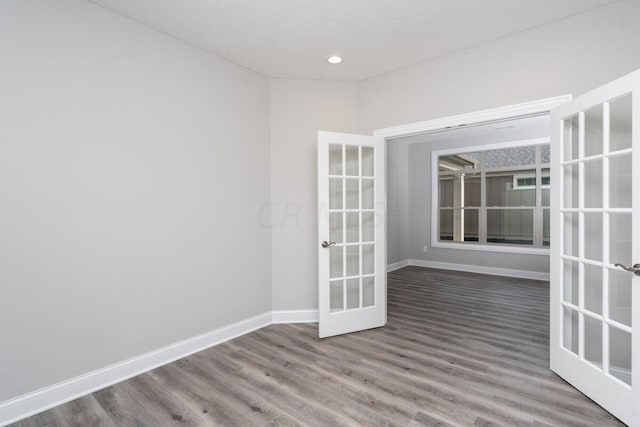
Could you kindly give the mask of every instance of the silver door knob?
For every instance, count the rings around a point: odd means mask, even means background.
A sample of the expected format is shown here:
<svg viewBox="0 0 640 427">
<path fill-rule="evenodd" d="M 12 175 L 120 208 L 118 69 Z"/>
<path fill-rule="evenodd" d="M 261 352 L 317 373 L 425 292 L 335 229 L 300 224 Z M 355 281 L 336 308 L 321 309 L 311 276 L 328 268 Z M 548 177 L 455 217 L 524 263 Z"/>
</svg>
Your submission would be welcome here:
<svg viewBox="0 0 640 427">
<path fill-rule="evenodd" d="M 629 267 L 618 263 L 614 266 L 621 268 L 626 271 L 629 272 L 633 273 L 639 276 L 640 276 L 640 264 L 636 264 L 631 267 Z"/>
<path fill-rule="evenodd" d="M 323 241 L 321 244 L 321 245 L 323 248 L 327 248 L 331 246 L 336 244 L 336 242 L 331 242 Z"/>
</svg>

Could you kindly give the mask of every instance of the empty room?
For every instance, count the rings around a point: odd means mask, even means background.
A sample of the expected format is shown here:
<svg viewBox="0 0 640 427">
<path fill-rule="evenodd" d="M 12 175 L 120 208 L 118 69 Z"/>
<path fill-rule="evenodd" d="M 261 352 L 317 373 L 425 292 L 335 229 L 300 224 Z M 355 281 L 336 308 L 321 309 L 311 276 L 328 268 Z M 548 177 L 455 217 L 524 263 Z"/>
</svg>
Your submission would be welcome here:
<svg viewBox="0 0 640 427">
<path fill-rule="evenodd" d="M 640 1 L 636 0 L 189 0 L 0 0 L 0 427 L 153 426 L 640 426 L 640 270 Z"/>
</svg>

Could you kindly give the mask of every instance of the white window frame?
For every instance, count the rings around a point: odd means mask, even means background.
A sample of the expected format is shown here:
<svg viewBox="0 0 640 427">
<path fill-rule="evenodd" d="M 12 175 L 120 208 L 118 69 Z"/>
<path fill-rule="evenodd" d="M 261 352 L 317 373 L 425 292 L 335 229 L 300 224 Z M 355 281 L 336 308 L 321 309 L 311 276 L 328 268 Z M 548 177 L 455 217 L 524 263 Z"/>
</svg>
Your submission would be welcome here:
<svg viewBox="0 0 640 427">
<path fill-rule="evenodd" d="M 471 242 L 452 242 L 440 241 L 439 236 L 439 174 L 438 159 L 442 156 L 457 154 L 468 152 L 475 152 L 511 148 L 516 148 L 528 146 L 550 144 L 550 137 L 539 138 L 481 145 L 466 147 L 454 148 L 432 151 L 431 160 L 431 246 L 439 248 L 488 251 L 496 252 L 529 254 L 540 255 L 549 255 L 551 248 L 543 248 L 502 244 L 486 244 Z M 542 230 L 537 231 L 541 226 L 542 217 L 539 221 L 535 219 L 535 212 L 534 214 L 534 240 L 537 234 L 542 235 Z M 542 176 L 540 164 L 536 161 L 536 175 Z M 531 165 L 527 165 L 527 170 L 531 170 Z M 480 205 L 485 205 L 483 200 Z M 545 208 L 540 208 L 541 213 Z M 541 205 L 537 201 L 536 206 Z M 483 169 L 482 174 L 485 173 Z"/>
<path fill-rule="evenodd" d="M 536 178 L 535 174 L 527 173 L 515 173 L 513 176 L 513 190 L 522 190 L 535 189 L 537 185 L 518 185 L 518 180 L 525 178 Z M 541 189 L 550 189 L 550 184 L 541 184 Z M 545 174 L 541 174 L 542 179 L 551 175 L 549 173 Z"/>
</svg>

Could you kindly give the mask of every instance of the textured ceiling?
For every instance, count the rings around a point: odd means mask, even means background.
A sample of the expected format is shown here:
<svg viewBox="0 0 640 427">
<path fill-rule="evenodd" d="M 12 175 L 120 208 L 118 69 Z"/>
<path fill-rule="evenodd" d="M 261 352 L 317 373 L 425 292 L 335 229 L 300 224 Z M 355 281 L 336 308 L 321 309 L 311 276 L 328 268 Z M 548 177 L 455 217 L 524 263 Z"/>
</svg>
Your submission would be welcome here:
<svg viewBox="0 0 640 427">
<path fill-rule="evenodd" d="M 608 3 L 613 0 L 242 0 L 89 0 L 97 4 L 267 76 L 312 79 L 361 80 L 447 54 L 563 18 Z M 334 54 L 344 56 L 344 62 L 338 66 L 327 64 L 326 58 Z"/>
</svg>

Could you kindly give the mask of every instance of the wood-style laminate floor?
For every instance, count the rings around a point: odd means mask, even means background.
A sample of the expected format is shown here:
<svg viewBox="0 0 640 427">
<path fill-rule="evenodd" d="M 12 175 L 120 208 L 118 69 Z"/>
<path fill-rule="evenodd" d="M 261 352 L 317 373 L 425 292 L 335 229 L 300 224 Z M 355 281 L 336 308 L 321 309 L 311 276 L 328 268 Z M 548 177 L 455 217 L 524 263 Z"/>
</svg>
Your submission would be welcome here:
<svg viewBox="0 0 640 427">
<path fill-rule="evenodd" d="M 144 374 L 17 423 L 15 427 L 50 426 L 195 426 L 226 425 L 251 426 L 337 426 L 346 425 L 449 426 L 598 426 L 621 425 L 619 421 L 548 370 L 548 292 L 548 283 L 542 282 L 413 267 L 408 267 L 389 274 L 388 287 L 388 323 L 386 327 L 322 340 L 317 339 L 317 324 L 273 325 Z"/>
</svg>

